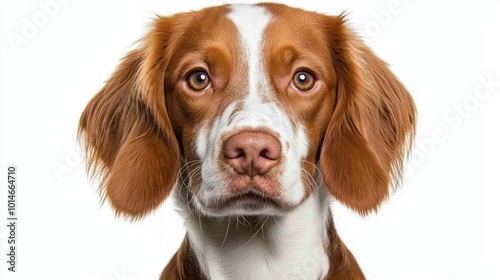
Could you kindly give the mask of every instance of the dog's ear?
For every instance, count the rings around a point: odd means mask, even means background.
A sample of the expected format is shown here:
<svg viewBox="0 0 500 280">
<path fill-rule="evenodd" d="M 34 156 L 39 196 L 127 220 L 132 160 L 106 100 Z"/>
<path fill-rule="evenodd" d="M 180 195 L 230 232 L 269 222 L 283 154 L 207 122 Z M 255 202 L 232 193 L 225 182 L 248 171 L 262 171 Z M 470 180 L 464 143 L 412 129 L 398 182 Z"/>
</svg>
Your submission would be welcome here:
<svg viewBox="0 0 500 280">
<path fill-rule="evenodd" d="M 325 184 L 333 196 L 344 204 L 363 215 L 377 209 L 380 204 L 388 196 L 390 184 L 396 186 L 401 175 L 403 161 L 413 139 L 416 119 L 416 109 L 411 97 L 405 88 L 383 61 L 373 54 L 346 25 L 343 17 L 328 17 L 326 30 L 336 75 L 337 88 L 335 109 L 327 129 L 320 152 L 319 164 Z"/>
<path fill-rule="evenodd" d="M 179 146 L 168 117 L 165 101 L 164 83 L 168 37 L 171 32 L 169 18 L 159 18 L 151 32 L 145 36 L 138 48 L 127 54 L 104 86 L 90 101 L 81 115 L 79 126 L 79 135 L 83 140 L 87 154 L 88 170 L 100 177 L 103 198 L 107 198 L 118 214 L 134 218 L 142 217 L 159 206 L 171 191 L 175 183 L 180 164 L 180 155 Z"/>
</svg>

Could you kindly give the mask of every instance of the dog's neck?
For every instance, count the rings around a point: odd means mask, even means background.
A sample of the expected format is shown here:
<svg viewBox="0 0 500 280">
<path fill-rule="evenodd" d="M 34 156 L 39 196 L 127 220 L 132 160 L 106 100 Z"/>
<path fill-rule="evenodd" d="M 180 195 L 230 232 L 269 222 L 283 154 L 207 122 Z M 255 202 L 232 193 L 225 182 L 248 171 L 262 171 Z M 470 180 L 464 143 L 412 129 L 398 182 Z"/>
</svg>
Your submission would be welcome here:
<svg viewBox="0 0 500 280">
<path fill-rule="evenodd" d="M 328 273 L 329 263 L 325 248 L 328 242 L 327 222 L 330 218 L 330 197 L 324 188 L 320 187 L 294 211 L 282 216 L 236 216 L 220 218 L 212 218 L 199 215 L 193 209 L 189 209 L 184 201 L 179 200 L 180 196 L 176 195 L 180 210 L 186 221 L 187 236 L 203 273 L 210 279 L 303 279 L 322 279 Z"/>
</svg>

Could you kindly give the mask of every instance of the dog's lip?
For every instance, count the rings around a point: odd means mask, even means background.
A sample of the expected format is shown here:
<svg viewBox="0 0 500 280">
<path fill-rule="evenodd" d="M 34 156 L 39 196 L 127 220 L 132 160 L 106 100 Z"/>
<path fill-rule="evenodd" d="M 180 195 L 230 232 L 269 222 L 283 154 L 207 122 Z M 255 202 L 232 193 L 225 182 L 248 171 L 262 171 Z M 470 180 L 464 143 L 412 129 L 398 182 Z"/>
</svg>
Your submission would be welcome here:
<svg viewBox="0 0 500 280">
<path fill-rule="evenodd" d="M 247 192 L 230 197 L 226 200 L 226 203 L 229 202 L 241 200 L 246 200 L 263 202 L 270 201 L 274 201 L 273 199 L 265 195 L 259 194 L 253 191 L 249 191 L 251 192 Z"/>
<path fill-rule="evenodd" d="M 199 201 L 201 207 L 210 214 L 216 216 L 222 216 L 239 213 L 240 214 L 244 212 L 249 215 L 253 215 L 253 213 L 258 213 L 262 214 L 271 213 L 286 213 L 294 209 L 299 204 L 292 203 L 279 196 L 273 197 L 259 192 L 258 190 L 251 189 L 240 193 L 229 193 L 217 199 L 210 199 L 203 201 Z"/>
<path fill-rule="evenodd" d="M 280 203 L 276 199 L 252 190 L 239 194 L 233 195 L 224 200 L 220 203 L 220 207 L 222 208 L 233 205 L 237 203 L 247 203 L 257 205 L 262 205 L 262 206 L 270 204 L 275 206 L 280 207 Z"/>
</svg>

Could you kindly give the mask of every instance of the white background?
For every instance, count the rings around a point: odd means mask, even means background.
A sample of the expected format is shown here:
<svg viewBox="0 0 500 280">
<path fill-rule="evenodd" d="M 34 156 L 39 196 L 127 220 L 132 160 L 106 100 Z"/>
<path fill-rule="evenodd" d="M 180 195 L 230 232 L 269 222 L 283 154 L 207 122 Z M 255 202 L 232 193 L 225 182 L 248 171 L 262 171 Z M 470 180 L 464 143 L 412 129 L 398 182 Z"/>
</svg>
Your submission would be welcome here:
<svg viewBox="0 0 500 280">
<path fill-rule="evenodd" d="M 169 200 L 155 213 L 136 223 L 117 219 L 106 203 L 101 207 L 95 184 L 87 180 L 76 140 L 77 121 L 87 102 L 102 86 L 122 56 L 145 31 L 154 14 L 165 15 L 229 1 L 158 1 L 96 1 L 68 0 L 48 15 L 41 6 L 50 0 L 28 1 L 1 0 L 0 5 L 0 248 L 0 279 L 100 279 L 111 280 L 156 279 L 181 242 L 185 231 Z M 498 177 L 500 170 L 500 31 L 500 2 L 492 1 L 396 1 L 394 10 L 390 0 L 364 1 L 323 1 L 308 0 L 306 4 L 295 1 L 282 1 L 288 4 L 333 15 L 348 10 L 351 27 L 358 30 L 378 55 L 391 64 L 391 68 L 412 93 L 419 110 L 417 145 L 403 185 L 377 213 L 363 218 L 337 204 L 333 206 L 336 225 L 343 239 L 355 256 L 369 279 L 432 279 L 453 280 L 500 279 L 500 183 Z M 7 180 L 6 176 L 8 163 L 18 166 L 18 229 L 17 274 L 6 271 L 7 230 L 6 225 Z M 24 36 L 27 22 L 37 23 L 36 29 Z M 481 79 L 498 81 L 488 92 Z M 10 41 L 19 35 L 25 39 L 18 46 Z M 479 100 L 474 93 L 483 94 Z"/>
</svg>

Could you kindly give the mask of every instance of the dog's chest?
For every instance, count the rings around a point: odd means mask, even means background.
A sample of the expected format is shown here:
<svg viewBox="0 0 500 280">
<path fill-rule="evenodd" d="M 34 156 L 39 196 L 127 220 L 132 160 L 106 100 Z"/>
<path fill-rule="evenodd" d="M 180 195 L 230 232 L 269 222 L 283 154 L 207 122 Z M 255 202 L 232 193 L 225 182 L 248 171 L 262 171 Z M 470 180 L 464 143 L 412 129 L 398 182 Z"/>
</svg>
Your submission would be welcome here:
<svg viewBox="0 0 500 280">
<path fill-rule="evenodd" d="M 323 274 L 323 263 L 326 257 L 324 254 L 323 247 L 318 244 L 312 247 L 299 246 L 294 248 L 291 246 L 282 250 L 278 253 L 269 251 L 265 244 L 260 240 L 249 246 L 245 246 L 232 252 L 224 252 L 223 256 L 219 254 L 208 254 L 207 259 L 210 270 L 210 279 L 245 279 L 249 280 L 272 279 L 302 279 L 306 280 L 317 279 L 321 279 Z"/>
<path fill-rule="evenodd" d="M 276 217 L 262 218 L 258 221 L 240 218 L 222 219 L 201 219 L 191 216 L 187 219 L 188 235 L 202 270 L 210 279 L 215 280 L 237 279 L 243 280 L 282 279 L 302 279 L 306 280 L 321 279 L 327 274 L 329 267 L 328 257 L 325 252 L 325 223 L 328 219 L 329 204 L 325 203 L 320 190 L 302 204 L 298 209 L 283 217 Z"/>
</svg>

